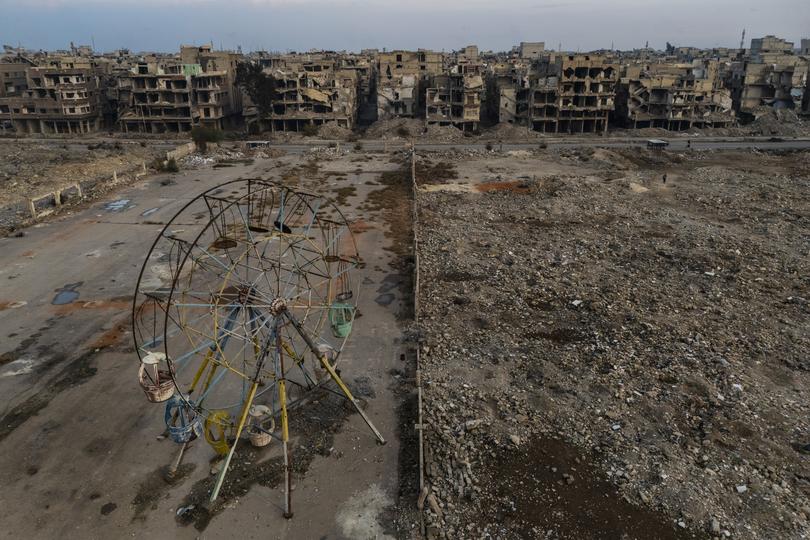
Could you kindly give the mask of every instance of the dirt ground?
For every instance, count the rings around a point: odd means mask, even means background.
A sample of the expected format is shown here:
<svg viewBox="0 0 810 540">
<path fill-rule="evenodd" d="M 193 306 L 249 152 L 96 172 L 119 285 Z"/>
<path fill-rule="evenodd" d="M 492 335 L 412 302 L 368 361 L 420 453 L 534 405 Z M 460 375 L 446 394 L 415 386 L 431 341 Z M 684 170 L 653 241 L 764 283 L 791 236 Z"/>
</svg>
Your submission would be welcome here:
<svg viewBox="0 0 810 540">
<path fill-rule="evenodd" d="M 134 168 L 145 163 L 149 165 L 158 153 L 148 144 L 97 143 L 79 144 L 73 142 L 61 144 L 52 143 L 18 142 L 4 141 L 0 146 L 0 207 L 15 202 L 19 199 L 47 193 L 70 184 L 94 179 L 111 177 L 114 171 L 120 172 Z"/>
<path fill-rule="evenodd" d="M 428 538 L 808 538 L 810 532 L 810 315 L 810 152 L 715 151 L 679 153 L 597 149 L 515 152 L 494 157 L 470 152 L 420 153 L 419 169 L 421 348 L 425 401 Z"/>
</svg>

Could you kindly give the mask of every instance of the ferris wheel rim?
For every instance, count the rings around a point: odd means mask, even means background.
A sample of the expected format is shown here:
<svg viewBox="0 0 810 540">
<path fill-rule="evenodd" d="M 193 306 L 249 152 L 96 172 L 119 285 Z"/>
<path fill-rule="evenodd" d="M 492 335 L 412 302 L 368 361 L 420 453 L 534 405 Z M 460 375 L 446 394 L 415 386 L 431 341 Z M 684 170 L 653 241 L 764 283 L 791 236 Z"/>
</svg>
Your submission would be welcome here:
<svg viewBox="0 0 810 540">
<path fill-rule="evenodd" d="M 193 246 L 197 246 L 204 234 L 210 231 L 213 223 L 227 212 L 244 203 L 257 193 L 272 190 L 294 195 L 304 204 L 306 209 L 313 214 L 312 222 L 325 220 L 318 217 L 322 211 L 334 211 L 338 216 L 327 218 L 328 222 L 334 223 L 346 229 L 340 233 L 349 239 L 352 256 L 347 262 L 351 262 L 351 268 L 358 268 L 362 262 L 357 249 L 357 241 L 351 228 L 351 223 L 333 201 L 319 194 L 302 192 L 282 183 L 258 179 L 241 179 L 224 183 L 213 187 L 194 198 L 181 208 L 166 225 L 153 243 L 141 269 L 136 296 L 141 290 L 141 282 L 150 258 L 161 238 L 165 238 L 166 231 L 193 203 L 202 200 L 226 186 L 238 183 L 247 184 L 247 192 L 234 197 L 219 199 L 224 203 L 217 213 L 209 213 L 209 219 L 201 224 L 201 228 L 188 244 L 189 248 L 178 261 L 177 270 L 171 275 L 171 283 L 167 286 L 166 311 L 163 317 L 163 330 L 162 334 L 163 348 L 169 360 L 169 327 L 173 325 L 177 326 L 177 332 L 183 332 L 183 326 L 176 321 L 170 323 L 169 310 L 173 298 L 178 295 L 178 283 L 181 278 L 182 270 L 189 262 Z M 188 405 L 201 412 L 210 411 L 205 407 L 199 406 L 185 394 L 184 389 L 180 388 L 178 380 L 173 377 L 177 392 Z M 334 358 L 335 363 L 345 348 L 349 334 L 341 339 Z M 137 312 L 138 307 L 137 296 L 133 303 L 133 320 Z M 322 199 L 316 208 L 311 204 L 314 198 Z M 273 381 L 261 394 L 275 386 Z M 311 310 L 312 306 L 302 305 L 297 307 Z M 245 218 L 240 209 L 240 215 L 245 223 Z M 328 309 L 325 304 L 318 309 Z M 139 349 L 137 341 L 135 349 Z M 240 405 L 236 403 L 232 407 Z"/>
</svg>

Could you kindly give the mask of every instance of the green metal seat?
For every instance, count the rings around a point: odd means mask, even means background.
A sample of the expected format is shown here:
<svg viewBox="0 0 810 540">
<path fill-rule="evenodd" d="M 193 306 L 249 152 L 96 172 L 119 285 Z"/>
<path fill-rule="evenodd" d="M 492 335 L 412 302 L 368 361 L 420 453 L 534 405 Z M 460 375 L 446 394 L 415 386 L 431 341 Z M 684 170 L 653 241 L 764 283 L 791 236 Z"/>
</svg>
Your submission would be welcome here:
<svg viewBox="0 0 810 540">
<path fill-rule="evenodd" d="M 329 312 L 329 322 L 331 326 L 333 335 L 337 338 L 345 338 L 350 334 L 354 317 L 354 306 L 337 300 L 332 303 Z"/>
</svg>

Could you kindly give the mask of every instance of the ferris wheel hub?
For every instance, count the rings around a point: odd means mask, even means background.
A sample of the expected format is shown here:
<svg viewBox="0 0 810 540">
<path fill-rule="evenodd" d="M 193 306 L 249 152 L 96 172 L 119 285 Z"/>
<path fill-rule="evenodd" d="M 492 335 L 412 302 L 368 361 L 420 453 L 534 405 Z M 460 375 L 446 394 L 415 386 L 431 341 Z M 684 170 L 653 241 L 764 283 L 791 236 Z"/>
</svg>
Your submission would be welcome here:
<svg viewBox="0 0 810 540">
<path fill-rule="evenodd" d="M 272 301 L 269 308 L 272 315 L 277 317 L 283 313 L 287 308 L 285 300 L 282 298 L 278 297 Z"/>
</svg>

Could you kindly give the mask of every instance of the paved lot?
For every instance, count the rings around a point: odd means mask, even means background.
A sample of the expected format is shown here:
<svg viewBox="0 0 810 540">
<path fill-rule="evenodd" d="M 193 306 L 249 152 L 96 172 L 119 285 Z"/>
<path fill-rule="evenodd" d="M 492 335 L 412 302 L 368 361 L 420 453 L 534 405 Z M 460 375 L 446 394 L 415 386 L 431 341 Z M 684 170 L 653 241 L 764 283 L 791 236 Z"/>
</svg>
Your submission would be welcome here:
<svg viewBox="0 0 810 540">
<path fill-rule="evenodd" d="M 196 466 L 190 476 L 172 486 L 157 483 L 145 512 L 137 516 L 132 503 L 160 467 L 170 462 L 178 447 L 158 437 L 164 429 L 162 407 L 147 403 L 136 381 L 138 361 L 132 349 L 129 328 L 130 299 L 142 261 L 163 220 L 168 220 L 189 198 L 218 183 L 237 178 L 258 177 L 278 179 L 283 171 L 300 162 L 300 156 L 290 155 L 280 159 L 152 177 L 84 208 L 27 229 L 23 238 L 0 238 L 0 334 L 2 338 L 0 369 L 0 455 L 0 504 L 5 510 L 0 538 L 198 537 L 198 529 L 177 524 L 174 514 L 193 484 L 208 475 L 213 451 L 203 442 L 194 443 L 185 461 Z M 393 370 L 402 368 L 400 357 L 401 324 L 398 320 L 404 279 L 396 271 L 384 220 L 362 212 L 366 225 L 357 237 L 359 250 L 367 263 L 362 271 L 367 289 L 359 296 L 362 315 L 342 365 L 347 380 L 368 376 L 374 394 L 367 411 L 390 443 L 379 447 L 358 416 L 353 414 L 335 439 L 332 455 L 315 459 L 305 477 L 298 481 L 293 499 L 295 518 L 288 521 L 281 518 L 282 490 L 255 486 L 209 523 L 203 535 L 278 538 L 364 537 L 384 534 L 379 522 L 383 509 L 396 501 L 398 445 L 395 387 L 399 379 Z M 348 157 L 321 163 L 322 171 L 316 178 L 301 178 L 302 185 L 329 190 L 355 186 L 343 207 L 350 219 L 362 215 L 359 209 L 381 171 L 398 167 L 383 154 L 362 164 L 362 174 Z M 390 303 L 375 301 L 381 288 L 394 295 Z M 279 451 L 277 447 L 266 452 L 269 459 Z M 346 175 L 332 176 L 329 171 L 341 171 Z"/>
</svg>

